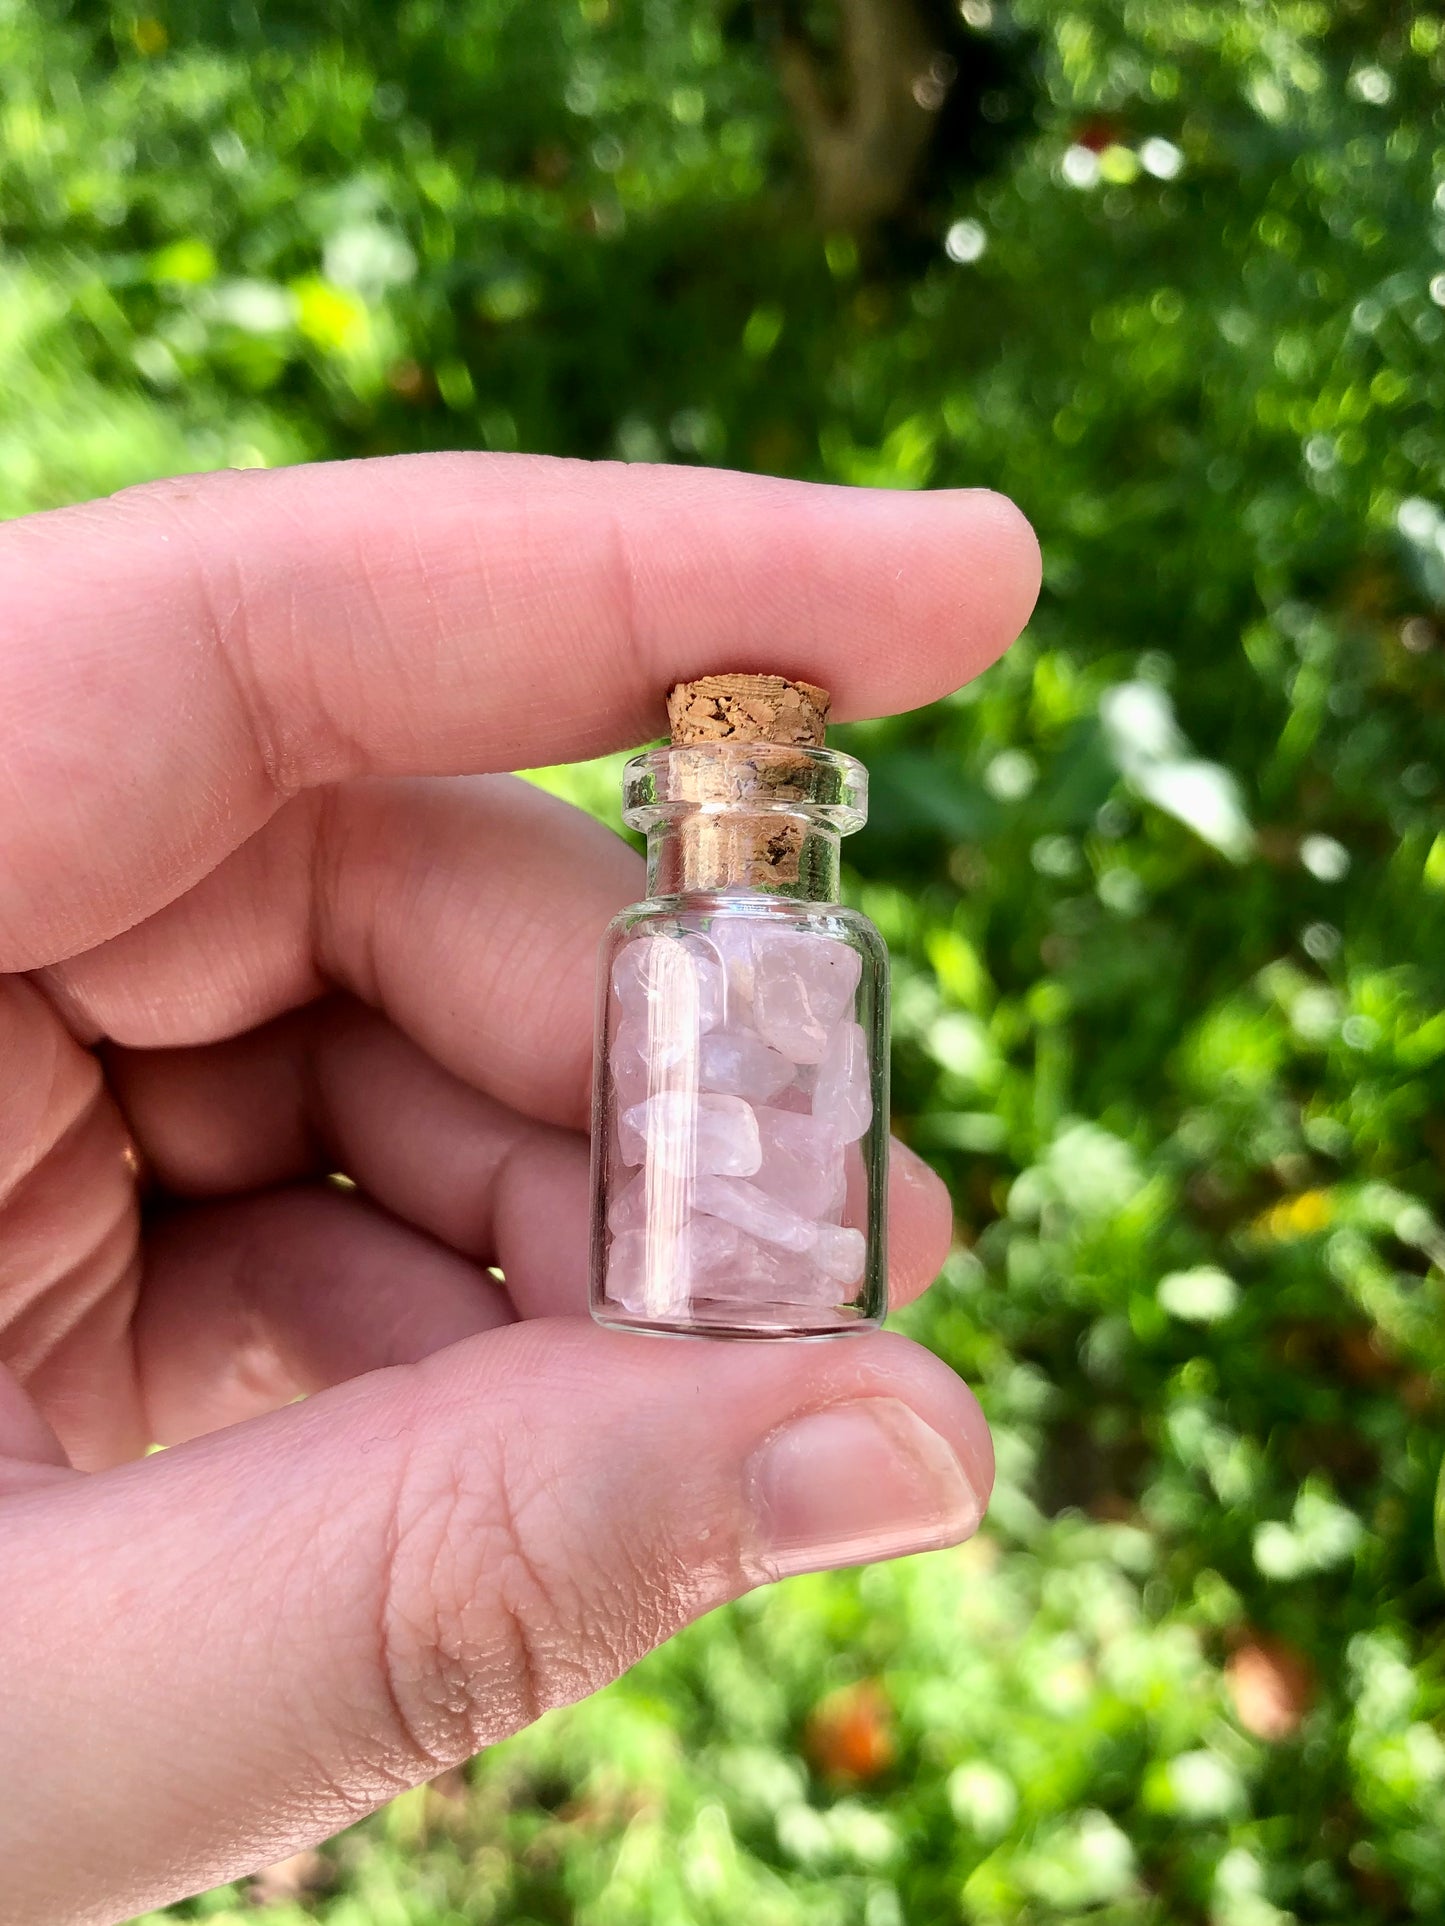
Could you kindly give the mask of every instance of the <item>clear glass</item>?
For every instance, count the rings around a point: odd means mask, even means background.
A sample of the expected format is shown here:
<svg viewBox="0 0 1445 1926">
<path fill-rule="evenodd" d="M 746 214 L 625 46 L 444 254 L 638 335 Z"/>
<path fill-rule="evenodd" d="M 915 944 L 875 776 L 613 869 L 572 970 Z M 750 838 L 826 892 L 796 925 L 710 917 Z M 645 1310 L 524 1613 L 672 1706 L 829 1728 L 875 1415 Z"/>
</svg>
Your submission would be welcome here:
<svg viewBox="0 0 1445 1926">
<path fill-rule="evenodd" d="M 604 1325 L 735 1338 L 821 1336 L 874 1327 L 886 1311 L 887 1067 L 887 949 L 868 919 L 837 904 L 840 836 L 863 823 L 867 775 L 853 759 L 828 750 L 725 743 L 653 751 L 632 760 L 625 775 L 625 820 L 648 831 L 648 899 L 614 918 L 601 947 L 593 1124 L 592 1313 Z"/>
</svg>

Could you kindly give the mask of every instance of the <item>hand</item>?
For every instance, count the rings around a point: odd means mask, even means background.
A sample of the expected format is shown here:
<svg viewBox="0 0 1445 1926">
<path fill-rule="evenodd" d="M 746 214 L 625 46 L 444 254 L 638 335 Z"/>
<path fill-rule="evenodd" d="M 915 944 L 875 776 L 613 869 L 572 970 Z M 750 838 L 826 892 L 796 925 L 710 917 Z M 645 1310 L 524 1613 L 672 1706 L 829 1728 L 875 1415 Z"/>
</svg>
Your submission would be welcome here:
<svg viewBox="0 0 1445 1926">
<path fill-rule="evenodd" d="M 830 686 L 843 719 L 925 703 L 980 669 L 1022 625 L 1037 587 L 1037 550 L 1022 518 L 996 496 L 848 491 L 716 473 L 441 455 L 158 484 L 0 529 L 0 1570 L 0 1923 L 113 1921 L 276 1860 L 613 1676 L 694 1616 L 774 1576 L 957 1542 L 978 1524 L 992 1469 L 978 1407 L 941 1362 L 895 1335 L 818 1346 L 664 1343 L 603 1332 L 584 1317 L 585 1123 L 595 942 L 613 910 L 642 894 L 637 858 L 591 820 L 507 776 L 464 774 L 588 755 L 657 734 L 672 681 L 725 667 L 774 668 Z M 891 1200 L 897 1301 L 921 1290 L 945 1255 L 950 1219 L 942 1185 L 900 1148 Z"/>
</svg>

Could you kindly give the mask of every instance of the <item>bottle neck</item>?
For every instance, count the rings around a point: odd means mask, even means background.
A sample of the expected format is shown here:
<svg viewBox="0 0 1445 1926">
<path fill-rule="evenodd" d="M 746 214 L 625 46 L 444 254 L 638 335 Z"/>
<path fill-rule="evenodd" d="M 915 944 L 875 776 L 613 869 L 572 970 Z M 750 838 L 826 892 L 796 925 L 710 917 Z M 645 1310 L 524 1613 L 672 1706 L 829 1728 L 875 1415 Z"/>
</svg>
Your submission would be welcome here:
<svg viewBox="0 0 1445 1926">
<path fill-rule="evenodd" d="M 860 827 L 866 816 L 867 775 L 854 758 L 828 748 L 725 741 L 650 750 L 632 759 L 624 773 L 624 823 L 647 834 L 649 896 L 654 898 L 718 892 L 761 893 L 805 902 L 837 903 L 840 892 L 840 837 Z"/>
<path fill-rule="evenodd" d="M 733 891 L 766 894 L 805 902 L 836 903 L 840 894 L 840 836 L 837 830 L 802 815 L 773 810 L 763 814 L 697 809 L 649 825 L 647 836 L 647 890 L 650 898 Z"/>
</svg>

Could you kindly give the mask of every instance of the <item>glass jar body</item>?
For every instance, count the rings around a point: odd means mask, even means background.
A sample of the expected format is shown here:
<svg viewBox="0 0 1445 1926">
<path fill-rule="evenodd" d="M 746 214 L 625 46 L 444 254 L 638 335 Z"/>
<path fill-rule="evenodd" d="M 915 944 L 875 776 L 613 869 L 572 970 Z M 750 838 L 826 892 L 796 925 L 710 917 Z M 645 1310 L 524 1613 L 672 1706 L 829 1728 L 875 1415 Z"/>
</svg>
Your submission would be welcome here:
<svg viewBox="0 0 1445 1926">
<path fill-rule="evenodd" d="M 756 892 L 679 893 L 640 903 L 614 919 L 601 950 L 593 1124 L 592 1309 L 599 1322 L 624 1328 L 737 1337 L 801 1337 L 872 1328 L 886 1312 L 886 1203 L 888 1128 L 887 953 L 868 919 L 841 907 Z"/>
</svg>

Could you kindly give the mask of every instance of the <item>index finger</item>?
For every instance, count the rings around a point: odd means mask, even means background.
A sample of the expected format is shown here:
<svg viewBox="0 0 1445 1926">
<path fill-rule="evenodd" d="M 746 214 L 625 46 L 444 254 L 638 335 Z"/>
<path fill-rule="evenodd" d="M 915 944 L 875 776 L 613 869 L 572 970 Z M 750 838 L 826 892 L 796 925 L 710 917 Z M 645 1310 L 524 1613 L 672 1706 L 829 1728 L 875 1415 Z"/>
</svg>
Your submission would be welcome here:
<svg viewBox="0 0 1445 1926">
<path fill-rule="evenodd" d="M 982 491 L 899 492 L 832 487 L 715 471 L 453 453 L 180 479 L 15 522 L 0 532 L 0 586 L 10 634 L 0 660 L 0 970 L 30 969 L 75 953 L 135 923 L 190 886 L 298 790 L 365 773 L 445 774 L 515 767 L 593 754 L 657 734 L 671 682 L 722 669 L 776 670 L 829 686 L 840 719 L 912 708 L 958 686 L 994 658 L 1026 620 L 1038 586 L 1038 552 L 1028 525 L 1008 501 Z"/>
</svg>

